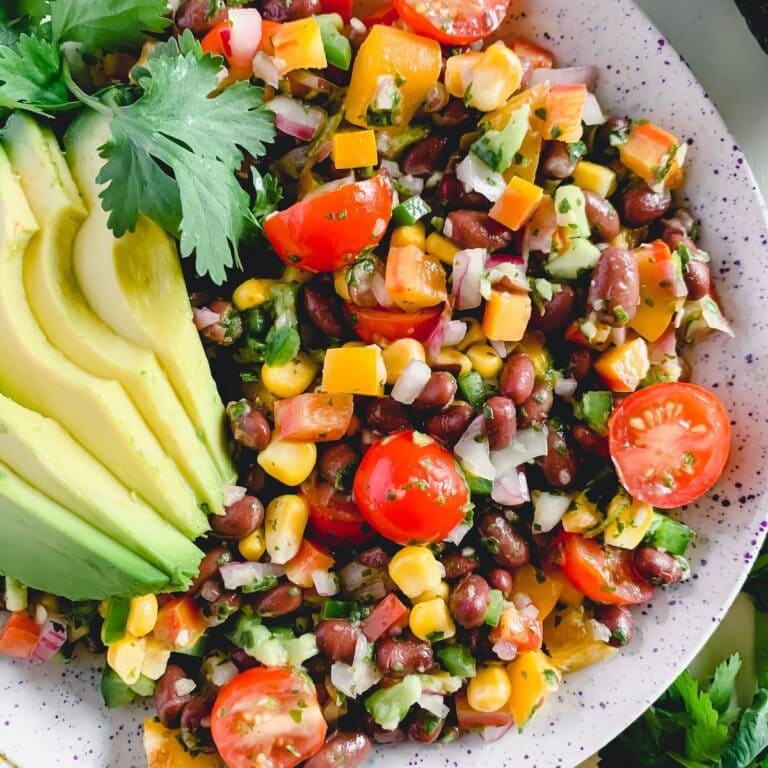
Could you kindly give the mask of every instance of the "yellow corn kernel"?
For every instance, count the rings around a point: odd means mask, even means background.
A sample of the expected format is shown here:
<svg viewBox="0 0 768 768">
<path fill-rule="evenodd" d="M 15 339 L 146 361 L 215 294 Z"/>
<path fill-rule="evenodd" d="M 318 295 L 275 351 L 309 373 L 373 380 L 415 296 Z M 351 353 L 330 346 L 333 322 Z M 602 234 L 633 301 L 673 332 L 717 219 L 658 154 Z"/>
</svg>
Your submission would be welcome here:
<svg viewBox="0 0 768 768">
<path fill-rule="evenodd" d="M 374 344 L 369 346 L 331 348 L 326 351 L 322 377 L 322 391 L 330 393 L 344 393 L 374 396 L 382 396 L 387 375 L 382 356 L 381 348 Z"/>
<path fill-rule="evenodd" d="M 317 365 L 305 353 L 299 353 L 295 359 L 285 365 L 274 367 L 264 364 L 261 371 L 261 378 L 267 389 L 274 395 L 280 398 L 289 398 L 303 393 L 311 384 L 317 373 Z"/>
<path fill-rule="evenodd" d="M 336 132 L 332 140 L 332 159 L 335 166 L 338 170 L 370 167 L 378 165 L 378 154 L 375 133 L 372 129 Z"/>
<path fill-rule="evenodd" d="M 455 636 L 456 628 L 446 602 L 441 597 L 418 603 L 411 608 L 409 620 L 409 626 L 414 635 L 423 640 L 434 642 Z"/>
<path fill-rule="evenodd" d="M 98 608 L 98 612 L 102 619 L 105 619 L 107 615 L 109 607 L 109 600 L 102 600 L 99 604 Z"/>
<path fill-rule="evenodd" d="M 235 290 L 233 294 L 233 302 L 236 308 L 240 311 L 244 311 L 261 305 L 267 302 L 270 298 L 271 289 L 279 282 L 277 280 L 267 279 L 258 279 L 252 278 L 240 284 Z"/>
<path fill-rule="evenodd" d="M 410 598 L 414 598 L 430 590 L 440 590 L 444 570 L 429 548 L 422 546 L 406 546 L 397 552 L 390 561 L 388 568 L 390 577 L 402 592 Z"/>
<path fill-rule="evenodd" d="M 382 350 L 382 356 L 387 373 L 387 384 L 394 385 L 405 368 L 411 360 L 426 361 L 426 354 L 423 346 L 419 341 L 409 338 L 403 338 L 395 341 L 387 347 Z"/>
<path fill-rule="evenodd" d="M 283 271 L 280 282 L 296 282 L 303 285 L 314 277 L 314 273 L 304 270 L 292 265 L 287 265 Z"/>
<path fill-rule="evenodd" d="M 317 459 L 317 449 L 315 444 L 311 442 L 295 441 L 284 441 L 274 437 L 265 450 L 258 454 L 257 461 L 264 471 L 282 483 L 289 486 L 297 486 L 306 480 L 313 470 Z"/>
<path fill-rule="evenodd" d="M 452 241 L 439 233 L 433 232 L 426 239 L 425 247 L 427 253 L 437 258 L 444 264 L 452 265 L 455 254 L 461 249 L 452 242 Z"/>
<path fill-rule="evenodd" d="M 390 243 L 391 247 L 400 247 L 415 246 L 422 251 L 426 251 L 426 240 L 425 227 L 423 222 L 416 222 L 416 224 L 399 227 L 393 231 Z"/>
<path fill-rule="evenodd" d="M 143 637 L 153 630 L 157 620 L 158 610 L 158 604 L 156 595 L 152 594 L 132 599 L 126 626 L 127 633 L 137 637 Z"/>
<path fill-rule="evenodd" d="M 471 679 L 467 687 L 467 701 L 474 710 L 487 713 L 498 711 L 507 703 L 512 693 L 510 680 L 505 668 L 498 666 L 489 666 L 478 670 L 476 677 Z"/>
<path fill-rule="evenodd" d="M 573 174 L 574 184 L 584 190 L 591 191 L 605 198 L 607 198 L 615 192 L 617 187 L 617 177 L 615 172 L 607 167 L 583 160 L 577 164 Z"/>
<path fill-rule="evenodd" d="M 124 638 L 109 646 L 107 652 L 107 663 L 120 677 L 128 685 L 133 685 L 139 680 L 146 652 L 146 637 L 138 638 L 126 633 Z"/>
<path fill-rule="evenodd" d="M 471 361 L 473 369 L 480 374 L 483 379 L 494 379 L 499 373 L 503 364 L 503 360 L 491 346 L 486 344 L 475 344 L 466 351 L 466 355 Z"/>
<path fill-rule="evenodd" d="M 552 357 L 544 345 L 544 336 L 538 332 L 526 334 L 521 341 L 517 344 L 516 351 L 521 352 L 525 352 L 531 359 L 533 363 L 536 376 L 539 380 L 545 378 L 552 366 Z"/>
<path fill-rule="evenodd" d="M 459 367 L 459 375 L 471 372 L 472 368 L 472 364 L 468 356 L 452 348 L 448 347 L 444 347 L 439 352 L 436 363 L 437 367 L 455 366 Z"/>
<path fill-rule="evenodd" d="M 620 491 L 609 504 L 607 515 L 608 522 L 604 531 L 604 539 L 606 544 L 627 549 L 634 549 L 641 543 L 652 523 L 654 514 L 651 506 L 634 499 Z"/>
<path fill-rule="evenodd" d="M 467 323 L 467 331 L 463 339 L 457 347 L 460 351 L 465 352 L 468 348 L 477 344 L 485 344 L 487 340 L 482 331 L 481 325 L 477 319 L 473 318 L 463 318 L 462 320 Z"/>
<path fill-rule="evenodd" d="M 266 550 L 265 532 L 263 526 L 258 528 L 238 542 L 238 548 L 241 554 L 246 560 L 254 562 L 260 560 Z"/>
<path fill-rule="evenodd" d="M 280 564 L 285 564 L 295 557 L 299 550 L 309 518 L 309 507 L 303 497 L 293 494 L 286 494 L 275 498 L 268 505 L 265 518 L 265 537 L 266 549 L 273 563 Z"/>
<path fill-rule="evenodd" d="M 334 272 L 334 289 L 339 297 L 346 302 L 350 302 L 351 300 L 348 282 L 349 267 L 342 267 Z"/>
<path fill-rule="evenodd" d="M 516 725 L 522 727 L 550 694 L 558 688 L 561 675 L 542 651 L 530 651 L 519 654 L 507 667 L 512 692 L 507 705 Z"/>
<path fill-rule="evenodd" d="M 438 589 L 431 589 L 426 591 L 414 598 L 412 598 L 412 603 L 418 603 L 433 600 L 438 598 L 447 601 L 450 594 L 450 587 L 449 583 L 445 581 L 441 581 Z"/>
<path fill-rule="evenodd" d="M 482 53 L 473 51 L 468 51 L 464 53 L 449 57 L 446 62 L 444 80 L 446 88 L 451 95 L 464 99 L 468 88 L 472 82 L 472 76 L 475 68 L 482 58 Z"/>
<path fill-rule="evenodd" d="M 172 650 L 167 649 L 163 643 L 151 635 L 146 638 L 146 650 L 141 670 L 142 675 L 152 680 L 157 680 L 165 673 Z"/>
</svg>

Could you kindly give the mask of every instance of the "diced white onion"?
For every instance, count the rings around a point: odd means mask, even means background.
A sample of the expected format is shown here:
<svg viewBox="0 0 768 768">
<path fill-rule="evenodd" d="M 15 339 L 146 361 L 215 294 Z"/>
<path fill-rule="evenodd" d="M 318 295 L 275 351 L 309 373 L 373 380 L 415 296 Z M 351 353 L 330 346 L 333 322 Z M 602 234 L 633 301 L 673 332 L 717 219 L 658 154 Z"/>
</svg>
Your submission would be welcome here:
<svg viewBox="0 0 768 768">
<path fill-rule="evenodd" d="M 542 491 L 534 495 L 534 506 L 533 531 L 537 533 L 545 533 L 550 531 L 558 525 L 570 506 L 571 500 L 568 495 L 551 493 Z"/>
<path fill-rule="evenodd" d="M 512 469 L 528 463 L 541 456 L 546 455 L 548 450 L 547 441 L 547 428 L 542 426 L 538 429 L 531 429 L 519 430 L 511 444 L 505 449 L 490 452 L 490 459 L 498 475 L 503 475 Z"/>
<path fill-rule="evenodd" d="M 563 85 L 584 84 L 590 91 L 594 89 L 597 81 L 598 69 L 594 66 L 589 66 L 585 67 L 575 67 L 555 69 L 553 68 L 538 68 L 533 70 L 530 77 L 530 84 L 533 85 L 547 81 L 552 85 Z"/>
<path fill-rule="evenodd" d="M 323 597 L 329 597 L 338 594 L 339 590 L 338 584 L 334 576 L 330 571 L 318 569 L 312 572 L 311 576 L 316 590 L 319 595 Z"/>
<path fill-rule="evenodd" d="M 195 681 L 189 678 L 181 678 L 174 683 L 174 690 L 177 697 L 183 697 L 192 693 L 196 689 L 196 685 Z"/>
<path fill-rule="evenodd" d="M 218 687 L 222 687 L 235 678 L 239 673 L 239 671 L 235 664 L 230 661 L 226 661 L 218 664 L 211 671 L 210 679 L 214 686 Z"/>
<path fill-rule="evenodd" d="M 456 176 L 462 183 L 466 192 L 477 192 L 485 197 L 491 202 L 495 202 L 500 199 L 506 187 L 506 183 L 503 177 L 480 160 L 475 154 L 470 152 L 456 167 Z"/>
<path fill-rule="evenodd" d="M 446 542 L 459 546 L 462 541 L 473 527 L 472 523 L 466 523 L 462 522 L 451 531 L 445 539 Z"/>
<path fill-rule="evenodd" d="M 447 323 L 443 344 L 449 347 L 458 345 L 465 338 L 467 331 L 467 323 L 459 320 L 452 320 Z"/>
<path fill-rule="evenodd" d="M 391 392 L 393 399 L 406 405 L 411 405 L 418 397 L 431 377 L 432 372 L 429 366 L 422 361 L 414 359 L 410 360 L 398 378 Z"/>
<path fill-rule="evenodd" d="M 425 184 L 424 179 L 413 176 L 409 174 L 400 177 L 399 182 L 401 185 L 414 195 L 419 195 L 423 192 Z"/>
<path fill-rule="evenodd" d="M 504 359 L 509 355 L 509 349 L 506 342 L 498 340 L 489 340 L 488 343 L 501 358 Z"/>
<path fill-rule="evenodd" d="M 379 305 L 383 307 L 392 307 L 394 303 L 386 287 L 386 281 L 385 274 L 382 272 L 377 270 L 372 276 L 370 285 L 371 291 Z"/>
<path fill-rule="evenodd" d="M 444 175 L 443 171 L 435 171 L 430 175 L 426 181 L 425 186 L 426 189 L 432 189 L 438 186 Z"/>
<path fill-rule="evenodd" d="M 378 111 L 391 111 L 394 107 L 398 90 L 395 84 L 395 78 L 391 75 L 379 75 L 377 79 L 377 84 L 375 93 L 371 104 L 374 109 Z"/>
<path fill-rule="evenodd" d="M 271 577 L 279 577 L 285 574 L 285 566 L 271 563 L 258 563 L 254 562 L 240 563 L 226 563 L 218 568 L 224 585 L 228 590 L 234 590 Z"/>
<path fill-rule="evenodd" d="M 587 623 L 587 628 L 589 633 L 593 640 L 606 643 L 610 642 L 611 638 L 611 631 L 606 625 L 594 619 L 590 619 Z"/>
<path fill-rule="evenodd" d="M 365 33 L 367 30 L 365 23 L 360 19 L 356 17 L 352 17 L 350 20 L 350 27 L 355 31 L 359 33 Z"/>
<path fill-rule="evenodd" d="M 418 702 L 418 706 L 439 718 L 444 719 L 449 714 L 449 709 L 444 703 L 444 698 L 442 695 L 428 692 L 423 692 Z"/>
<path fill-rule="evenodd" d="M 578 383 L 574 378 L 562 378 L 557 381 L 554 388 L 554 393 L 558 396 L 567 399 L 571 398 L 577 389 Z"/>
<path fill-rule="evenodd" d="M 381 680 L 382 675 L 372 660 L 372 647 L 361 632 L 357 638 L 354 657 L 352 665 L 341 662 L 335 662 L 331 667 L 331 681 L 336 688 L 351 698 L 355 698 L 369 689 Z"/>
<path fill-rule="evenodd" d="M 493 645 L 492 649 L 498 658 L 504 661 L 511 661 L 515 659 L 517 655 L 517 646 L 509 641 L 499 640 Z"/>
<path fill-rule="evenodd" d="M 582 118 L 582 122 L 588 126 L 601 125 L 606 122 L 606 118 L 597 99 L 593 93 L 589 92 L 586 97 Z"/>
<path fill-rule="evenodd" d="M 455 306 L 460 310 L 471 309 L 479 307 L 482 301 L 481 284 L 488 253 L 486 249 L 478 248 L 462 250 L 456 253 L 453 260 L 452 287 L 452 294 L 455 300 Z"/>
<path fill-rule="evenodd" d="M 491 496 L 492 500 L 500 504 L 507 506 L 518 506 L 525 503 L 530 500 L 530 496 L 525 471 L 521 468 L 514 468 L 500 475 L 498 473 L 494 481 Z"/>
<path fill-rule="evenodd" d="M 265 84 L 275 88 L 279 88 L 279 75 L 278 70 L 272 58 L 263 51 L 258 51 L 254 57 L 252 65 L 254 77 L 263 81 Z"/>
<path fill-rule="evenodd" d="M 353 560 L 339 571 L 340 578 L 345 591 L 351 592 L 362 586 L 365 582 L 365 576 L 370 574 L 371 569 L 356 560 Z"/>
<path fill-rule="evenodd" d="M 400 167 L 398 163 L 391 160 L 385 159 L 380 162 L 380 169 L 385 170 L 389 173 L 391 178 L 397 179 L 401 176 L 401 172 Z"/>
<path fill-rule="evenodd" d="M 247 492 L 247 488 L 241 486 L 231 485 L 226 485 L 223 490 L 223 503 L 226 508 L 241 501 L 245 496 Z"/>
<path fill-rule="evenodd" d="M 466 471 L 478 477 L 493 481 L 498 473 L 492 462 L 487 438 L 484 434 L 484 415 L 475 418 L 469 425 L 454 448 L 454 452 L 460 459 L 463 466 Z"/>
<path fill-rule="evenodd" d="M 506 735 L 512 727 L 512 722 L 508 725 L 490 727 L 492 726 L 484 727 L 480 733 L 481 737 L 485 743 L 493 743 L 498 741 Z"/>
</svg>

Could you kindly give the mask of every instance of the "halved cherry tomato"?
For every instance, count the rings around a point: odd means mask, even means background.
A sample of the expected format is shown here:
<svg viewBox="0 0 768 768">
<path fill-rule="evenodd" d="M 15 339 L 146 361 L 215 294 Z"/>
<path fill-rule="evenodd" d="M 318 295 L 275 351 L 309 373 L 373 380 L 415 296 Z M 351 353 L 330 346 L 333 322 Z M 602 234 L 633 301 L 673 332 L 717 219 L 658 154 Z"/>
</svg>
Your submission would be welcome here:
<svg viewBox="0 0 768 768">
<path fill-rule="evenodd" d="M 246 9 L 229 9 L 227 19 L 217 25 L 206 34 L 201 43 L 204 52 L 223 56 L 227 62 L 231 76 L 237 79 L 249 79 L 253 74 L 253 60 L 259 48 L 262 37 L 262 20 L 259 11 L 250 7 Z"/>
<path fill-rule="evenodd" d="M 300 487 L 300 493 L 309 504 L 310 528 L 315 538 L 330 548 L 341 547 L 359 546 L 369 543 L 375 539 L 375 533 L 365 521 L 355 503 L 350 497 L 329 484 L 311 478 Z"/>
<path fill-rule="evenodd" d="M 324 743 L 327 727 L 318 703 L 316 691 L 307 676 L 296 674 L 286 668 L 258 667 L 242 673 L 222 688 L 216 700 L 210 719 L 213 739 L 221 757 L 229 768 L 253 768 L 260 765 L 267 765 L 273 768 L 293 768 L 317 753 Z"/>
<path fill-rule="evenodd" d="M 456 693 L 455 702 L 459 728 L 463 731 L 476 731 L 488 727 L 495 728 L 512 726 L 513 722 L 512 716 L 506 709 L 502 709 L 488 713 L 478 711 L 469 706 L 466 694 L 463 690 Z"/>
<path fill-rule="evenodd" d="M 513 606 L 503 609 L 498 626 L 491 629 L 490 640 L 495 643 L 500 641 L 513 644 L 519 653 L 541 649 L 543 640 L 543 623 L 537 619 L 527 616 Z"/>
<path fill-rule="evenodd" d="M 394 7 L 403 20 L 417 33 L 450 45 L 464 45 L 485 38 L 497 29 L 506 18 L 510 0 L 393 0 Z"/>
<path fill-rule="evenodd" d="M 290 582 L 303 588 L 310 588 L 315 585 L 311 574 L 316 570 L 327 571 L 335 564 L 335 559 L 318 545 L 305 538 L 302 541 L 297 555 L 285 565 L 286 576 Z"/>
<path fill-rule="evenodd" d="M 0 653 L 23 659 L 31 658 L 40 637 L 40 627 L 25 611 L 19 611 L 11 614 L 0 629 Z"/>
<path fill-rule="evenodd" d="M 401 310 L 378 307 L 359 307 L 352 304 L 345 304 L 344 310 L 352 330 L 359 338 L 367 343 L 375 343 L 380 340 L 391 342 L 401 338 L 412 338 L 422 341 L 426 340 L 435 329 L 441 318 L 443 306 L 430 307 L 413 312 L 405 312 Z"/>
<path fill-rule="evenodd" d="M 155 637 L 169 649 L 184 649 L 193 646 L 201 636 L 207 627 L 202 610 L 191 596 L 185 596 L 171 599 L 159 609 L 157 620 L 154 630 Z"/>
<path fill-rule="evenodd" d="M 710 391 L 690 383 L 670 382 L 647 387 L 626 397 L 612 413 L 608 429 L 610 454 L 622 484 L 633 497 L 653 506 L 669 509 L 690 503 L 706 493 L 721 476 L 729 455 L 731 430 L 728 415 L 719 399 Z"/>
<path fill-rule="evenodd" d="M 646 603 L 653 595 L 654 587 L 642 578 L 636 571 L 632 562 L 632 551 L 610 546 L 602 546 L 597 540 L 585 538 L 581 535 L 560 531 L 554 543 L 556 554 L 555 560 L 561 567 L 569 582 L 587 597 L 596 603 L 622 605 Z"/>
<path fill-rule="evenodd" d="M 321 4 L 322 14 L 337 13 L 342 17 L 345 24 L 349 23 L 352 16 L 353 0 L 321 0 Z"/>
<path fill-rule="evenodd" d="M 264 232 L 279 257 L 286 263 L 311 272 L 326 272 L 333 271 L 355 260 L 361 252 L 378 244 L 385 233 L 391 218 L 392 188 L 390 180 L 381 174 L 373 178 L 339 187 L 335 186 L 328 191 L 321 191 L 266 219 L 264 226 Z"/>
<path fill-rule="evenodd" d="M 363 623 L 361 628 L 366 637 L 373 643 L 393 627 L 399 624 L 406 624 L 409 613 L 408 609 L 398 598 L 395 594 L 390 594 L 380 601 Z"/>
<path fill-rule="evenodd" d="M 469 503 L 469 494 L 465 480 L 459 473 L 453 455 L 425 434 L 406 429 L 380 440 L 372 445 L 365 454 L 357 470 L 353 485 L 353 496 L 363 516 L 379 534 L 399 544 L 420 543 L 432 543 L 442 540 L 465 519 Z"/>
<path fill-rule="evenodd" d="M 274 407 L 275 429 L 279 437 L 284 440 L 293 441 L 326 442 L 340 440 L 347 431 L 353 416 L 354 398 L 349 394 L 306 393 L 290 398 L 276 401 Z"/>
</svg>

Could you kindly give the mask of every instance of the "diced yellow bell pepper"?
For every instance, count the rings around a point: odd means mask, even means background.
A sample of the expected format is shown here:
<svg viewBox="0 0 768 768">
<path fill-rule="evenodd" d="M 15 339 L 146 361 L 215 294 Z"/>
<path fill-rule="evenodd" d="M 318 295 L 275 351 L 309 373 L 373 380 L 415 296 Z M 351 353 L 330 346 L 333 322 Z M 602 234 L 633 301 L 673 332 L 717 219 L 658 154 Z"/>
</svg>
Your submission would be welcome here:
<svg viewBox="0 0 768 768">
<path fill-rule="evenodd" d="M 323 69 L 328 66 L 319 23 L 312 17 L 306 18 L 280 24 L 271 37 L 274 53 L 273 59 L 281 77 L 296 69 Z"/>
<path fill-rule="evenodd" d="M 180 737 L 180 731 L 167 729 L 155 718 L 145 718 L 144 724 L 143 744 L 147 760 L 147 768 L 223 768 L 224 764 L 219 756 L 208 754 L 193 754 L 186 750 Z"/>
<path fill-rule="evenodd" d="M 266 549 L 272 562 L 278 564 L 286 564 L 296 556 L 299 550 L 309 518 L 309 508 L 306 500 L 301 496 L 294 494 L 286 494 L 273 499 L 267 507 L 265 517 L 265 533 Z"/>
<path fill-rule="evenodd" d="M 607 198 L 615 192 L 617 187 L 617 177 L 615 172 L 610 168 L 587 161 L 581 160 L 577 165 L 574 171 L 573 176 L 574 184 L 584 190 L 590 191 Z"/>
<path fill-rule="evenodd" d="M 271 290 L 278 282 L 277 280 L 267 279 L 258 279 L 252 278 L 240 284 L 233 293 L 233 302 L 236 308 L 240 311 L 244 311 L 261 305 L 269 301 Z"/>
<path fill-rule="evenodd" d="M 558 606 L 575 607 L 582 605 L 585 597 L 582 592 L 572 585 L 570 581 L 565 576 L 561 570 L 555 570 L 547 576 L 560 585 L 561 591 L 557 603 Z"/>
<path fill-rule="evenodd" d="M 317 365 L 305 353 L 299 353 L 294 360 L 285 365 L 274 367 L 264 364 L 261 370 L 261 379 L 265 387 L 274 395 L 279 398 L 286 398 L 293 397 L 305 391 L 313 381 L 317 372 Z"/>
<path fill-rule="evenodd" d="M 313 442 L 284 441 L 274 436 L 267 448 L 258 454 L 257 461 L 265 472 L 287 486 L 297 486 L 306 480 L 314 468 L 317 458 L 317 451 L 316 446 Z"/>
<path fill-rule="evenodd" d="M 347 169 L 372 167 L 378 164 L 378 153 L 375 134 L 371 128 L 366 130 L 336 132 L 332 140 L 332 160 L 335 167 L 340 170 Z"/>
<path fill-rule="evenodd" d="M 435 257 L 425 253 L 415 246 L 411 245 L 402 248 L 390 247 L 386 263 L 385 284 L 388 294 L 398 307 L 406 311 L 415 311 L 442 303 L 447 300 L 446 277 L 445 270 Z"/>
<path fill-rule="evenodd" d="M 486 302 L 482 325 L 485 336 L 490 340 L 515 342 L 522 339 L 531 316 L 532 306 L 530 296 L 526 293 L 515 293 L 496 289 L 492 289 L 490 298 Z"/>
<path fill-rule="evenodd" d="M 439 597 L 434 599 L 416 603 L 411 610 L 409 620 L 410 629 L 416 637 L 429 642 L 435 642 L 453 637 L 456 633 L 456 627 L 445 600 Z"/>
<path fill-rule="evenodd" d="M 634 392 L 642 381 L 647 375 L 650 368 L 647 344 L 643 338 L 636 338 L 617 347 L 612 348 L 603 353 L 595 363 L 595 369 L 603 380 L 612 391 L 624 393 Z"/>
<path fill-rule="evenodd" d="M 560 680 L 560 675 L 557 669 L 542 651 L 535 650 L 519 654 L 507 667 L 507 672 L 511 686 L 511 695 L 506 706 L 519 729 L 525 724 L 551 693 L 557 690 Z"/>
<path fill-rule="evenodd" d="M 596 532 L 600 530 L 603 520 L 603 515 L 593 502 L 589 500 L 585 494 L 581 492 L 573 501 L 573 508 L 566 512 L 561 521 L 564 529 L 570 533 L 577 533 L 584 534 L 595 531 Z"/>
<path fill-rule="evenodd" d="M 146 650 L 141 670 L 142 675 L 152 680 L 157 680 L 165 673 L 172 651 L 166 647 L 163 642 L 151 635 L 146 638 Z"/>
<path fill-rule="evenodd" d="M 450 94 L 463 99 L 468 106 L 484 112 L 491 112 L 500 108 L 520 86 L 523 70 L 519 57 L 501 41 L 497 41 L 481 53 L 470 52 L 450 57 L 446 63 L 445 85 Z"/>
<path fill-rule="evenodd" d="M 393 232 L 390 242 L 391 247 L 396 247 L 417 246 L 421 251 L 426 251 L 426 236 L 424 223 L 420 221 L 413 224 L 396 228 Z"/>
<path fill-rule="evenodd" d="M 563 591 L 563 584 L 536 567 L 529 564 L 516 570 L 514 574 L 514 585 L 513 589 L 515 594 L 520 593 L 528 596 L 539 612 L 537 618 L 543 621 L 554 609 Z"/>
<path fill-rule="evenodd" d="M 451 240 L 436 232 L 432 232 L 426 239 L 426 252 L 436 257 L 445 264 L 452 265 L 455 254 L 460 250 Z"/>
<path fill-rule="evenodd" d="M 630 131 L 626 142 L 619 147 L 619 153 L 622 164 L 646 181 L 653 183 L 663 182 L 666 187 L 676 187 L 682 179 L 682 172 L 679 165 L 675 162 L 675 157 L 680 146 L 679 140 L 672 134 L 651 122 L 635 122 Z"/>
<path fill-rule="evenodd" d="M 387 372 L 387 384 L 394 385 L 410 361 L 415 360 L 426 362 L 426 355 L 424 347 L 419 341 L 411 338 L 401 338 L 393 342 L 382 351 L 382 356 Z"/>
<path fill-rule="evenodd" d="M 607 514 L 607 523 L 604 530 L 604 539 L 606 544 L 627 549 L 634 549 L 642 542 L 652 523 L 654 515 L 654 511 L 652 507 L 632 498 L 621 490 L 614 498 L 609 506 Z"/>
<path fill-rule="evenodd" d="M 322 380 L 322 390 L 331 393 L 345 393 L 374 396 L 382 396 L 387 376 L 381 349 L 376 344 L 362 347 L 345 347 L 328 349 L 325 357 Z"/>
<path fill-rule="evenodd" d="M 543 334 L 537 331 L 526 334 L 516 347 L 516 351 L 526 353 L 530 358 L 534 366 L 535 374 L 538 379 L 543 379 L 549 374 L 553 363 L 551 353 L 545 348 L 545 340 Z"/>
<path fill-rule="evenodd" d="M 556 667 L 564 672 L 571 672 L 605 660 L 615 655 L 618 649 L 592 637 L 588 624 L 588 616 L 583 606 L 576 606 L 551 614 L 544 623 L 544 642 L 550 654 L 551 661 Z"/>
<path fill-rule="evenodd" d="M 397 103 L 392 110 L 391 125 L 406 126 L 438 80 L 442 63 L 441 47 L 438 42 L 389 26 L 375 25 L 363 43 L 356 57 L 346 98 L 346 120 L 354 125 L 368 127 L 369 108 L 376 108 L 377 97 L 384 83 L 395 89 Z M 376 119 L 375 124 L 386 124 L 386 120 Z"/>
<path fill-rule="evenodd" d="M 146 637 L 138 638 L 126 633 L 125 637 L 109 646 L 107 650 L 107 663 L 127 685 L 133 685 L 139 680 L 146 652 Z"/>
</svg>

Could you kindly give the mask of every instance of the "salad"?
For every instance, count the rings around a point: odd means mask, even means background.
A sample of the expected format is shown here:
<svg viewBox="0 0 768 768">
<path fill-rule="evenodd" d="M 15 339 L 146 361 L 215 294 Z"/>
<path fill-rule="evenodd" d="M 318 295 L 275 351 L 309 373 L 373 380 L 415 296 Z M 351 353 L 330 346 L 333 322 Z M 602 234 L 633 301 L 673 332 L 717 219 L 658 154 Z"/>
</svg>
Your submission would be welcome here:
<svg viewBox="0 0 768 768">
<path fill-rule="evenodd" d="M 686 142 L 652 121 L 605 113 L 595 94 L 595 67 L 558 67 L 552 51 L 499 29 L 509 13 L 508 0 L 397 0 L 360 6 L 348 0 L 185 0 L 169 9 L 164 0 L 39 0 L 0 13 L 0 356 L 0 653 L 38 663 L 70 658 L 79 645 L 106 656 L 101 688 L 107 707 L 153 697 L 157 715 L 145 721 L 144 743 L 150 768 L 224 765 L 228 768 L 357 768 L 376 744 L 449 742 L 473 732 L 490 741 L 527 724 L 570 672 L 608 659 L 633 641 L 635 607 L 691 575 L 686 553 L 695 533 L 676 511 L 703 497 L 722 475 L 730 449 L 730 420 L 716 394 L 695 384 L 684 351 L 715 331 L 731 336 L 693 214 L 675 202 L 685 178 Z"/>
</svg>

